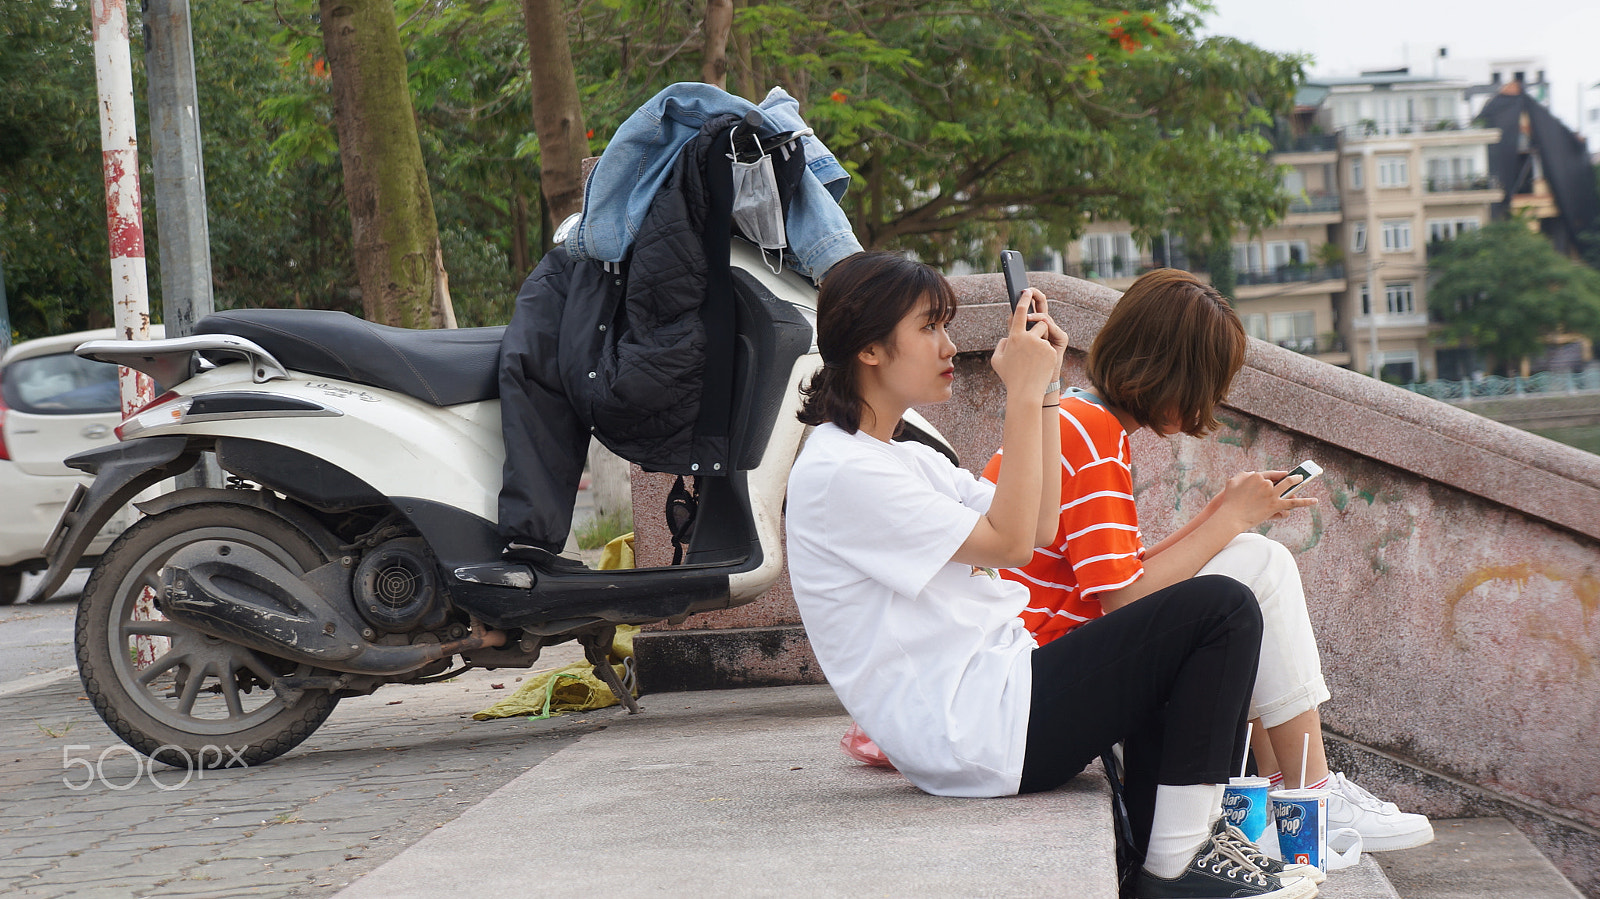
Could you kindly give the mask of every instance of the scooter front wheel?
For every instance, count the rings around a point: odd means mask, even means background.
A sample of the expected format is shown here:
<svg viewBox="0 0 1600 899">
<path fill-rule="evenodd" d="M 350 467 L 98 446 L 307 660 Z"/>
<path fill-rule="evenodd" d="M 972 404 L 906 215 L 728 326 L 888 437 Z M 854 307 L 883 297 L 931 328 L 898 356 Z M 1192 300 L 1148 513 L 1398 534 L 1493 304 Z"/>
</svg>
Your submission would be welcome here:
<svg viewBox="0 0 1600 899">
<path fill-rule="evenodd" d="M 218 639 L 161 616 L 151 604 L 166 562 L 181 548 L 202 540 L 230 540 L 261 551 L 296 573 L 305 573 L 327 562 L 314 541 L 285 519 L 261 509 L 228 503 L 206 503 L 180 507 L 141 520 L 122 534 L 99 561 L 85 588 L 76 619 L 75 642 L 80 676 L 88 697 L 112 731 L 134 748 L 156 760 L 180 768 L 207 768 L 258 764 L 287 752 L 311 735 L 333 711 L 338 698 L 327 691 L 305 690 L 287 701 L 271 685 L 280 676 L 312 673 L 313 669 Z"/>
</svg>

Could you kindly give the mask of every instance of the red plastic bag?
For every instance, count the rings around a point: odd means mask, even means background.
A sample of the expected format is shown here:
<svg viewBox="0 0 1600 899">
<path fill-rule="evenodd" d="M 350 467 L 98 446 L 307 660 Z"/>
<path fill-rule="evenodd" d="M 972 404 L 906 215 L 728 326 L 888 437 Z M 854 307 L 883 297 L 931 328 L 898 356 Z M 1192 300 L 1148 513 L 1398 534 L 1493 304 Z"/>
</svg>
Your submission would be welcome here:
<svg viewBox="0 0 1600 899">
<path fill-rule="evenodd" d="M 850 757 L 865 764 L 876 767 L 894 769 L 894 765 L 876 744 L 856 723 L 852 722 L 840 741 L 840 747 Z"/>
</svg>

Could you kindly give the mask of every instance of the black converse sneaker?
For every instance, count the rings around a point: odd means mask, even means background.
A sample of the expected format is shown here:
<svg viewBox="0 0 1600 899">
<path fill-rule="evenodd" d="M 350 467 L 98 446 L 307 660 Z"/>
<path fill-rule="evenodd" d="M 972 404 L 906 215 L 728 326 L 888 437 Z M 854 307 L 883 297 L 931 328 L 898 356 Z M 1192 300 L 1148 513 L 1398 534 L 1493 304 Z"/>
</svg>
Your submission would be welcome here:
<svg viewBox="0 0 1600 899">
<path fill-rule="evenodd" d="M 1238 851 L 1265 873 L 1281 877 L 1303 876 L 1318 884 L 1325 882 L 1326 875 L 1321 869 L 1314 865 L 1283 862 L 1266 854 L 1255 844 L 1248 840 L 1243 831 L 1231 824 L 1224 818 L 1219 818 L 1213 829 L 1213 837 L 1219 841 L 1231 842 Z"/>
<path fill-rule="evenodd" d="M 1144 869 L 1140 871 L 1134 886 L 1134 895 L 1139 899 L 1308 899 L 1317 895 L 1317 887 L 1309 878 L 1284 875 L 1280 877 L 1263 871 L 1240 852 L 1231 840 L 1219 840 L 1214 833 L 1197 851 L 1184 871 L 1175 878 L 1161 878 Z"/>
</svg>

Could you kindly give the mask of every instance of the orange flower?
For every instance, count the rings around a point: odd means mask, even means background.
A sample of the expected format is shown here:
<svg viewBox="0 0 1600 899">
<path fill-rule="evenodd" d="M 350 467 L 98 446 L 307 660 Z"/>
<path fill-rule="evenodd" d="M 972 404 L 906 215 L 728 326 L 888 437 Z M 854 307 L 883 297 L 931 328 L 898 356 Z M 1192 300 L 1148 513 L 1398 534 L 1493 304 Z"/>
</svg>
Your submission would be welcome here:
<svg viewBox="0 0 1600 899">
<path fill-rule="evenodd" d="M 588 129 L 586 133 L 586 139 L 593 139 L 595 133 L 593 129 Z"/>
<path fill-rule="evenodd" d="M 837 103 L 843 103 L 847 101 L 847 96 L 842 90 L 836 90 L 829 95 L 831 100 Z"/>
</svg>

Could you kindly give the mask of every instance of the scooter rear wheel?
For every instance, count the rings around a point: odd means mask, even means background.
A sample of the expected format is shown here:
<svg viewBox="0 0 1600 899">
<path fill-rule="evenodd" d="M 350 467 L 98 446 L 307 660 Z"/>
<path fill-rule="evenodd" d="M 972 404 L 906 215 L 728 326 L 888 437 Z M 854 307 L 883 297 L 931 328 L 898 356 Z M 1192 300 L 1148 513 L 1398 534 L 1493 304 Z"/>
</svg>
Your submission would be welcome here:
<svg viewBox="0 0 1600 899">
<path fill-rule="evenodd" d="M 141 520 L 122 534 L 99 561 L 86 586 L 76 619 L 75 640 L 80 676 L 89 699 L 112 731 L 134 748 L 156 760 L 180 768 L 209 768 L 259 764 L 285 753 L 310 736 L 333 711 L 338 698 L 327 691 L 306 690 L 287 702 L 272 687 L 273 680 L 284 675 L 312 673 L 315 669 L 250 650 L 165 619 L 150 604 L 166 561 L 182 547 L 201 540 L 230 540 L 253 547 L 300 574 L 328 561 L 311 538 L 282 518 L 262 509 L 229 503 L 206 503 L 180 507 Z"/>
</svg>

